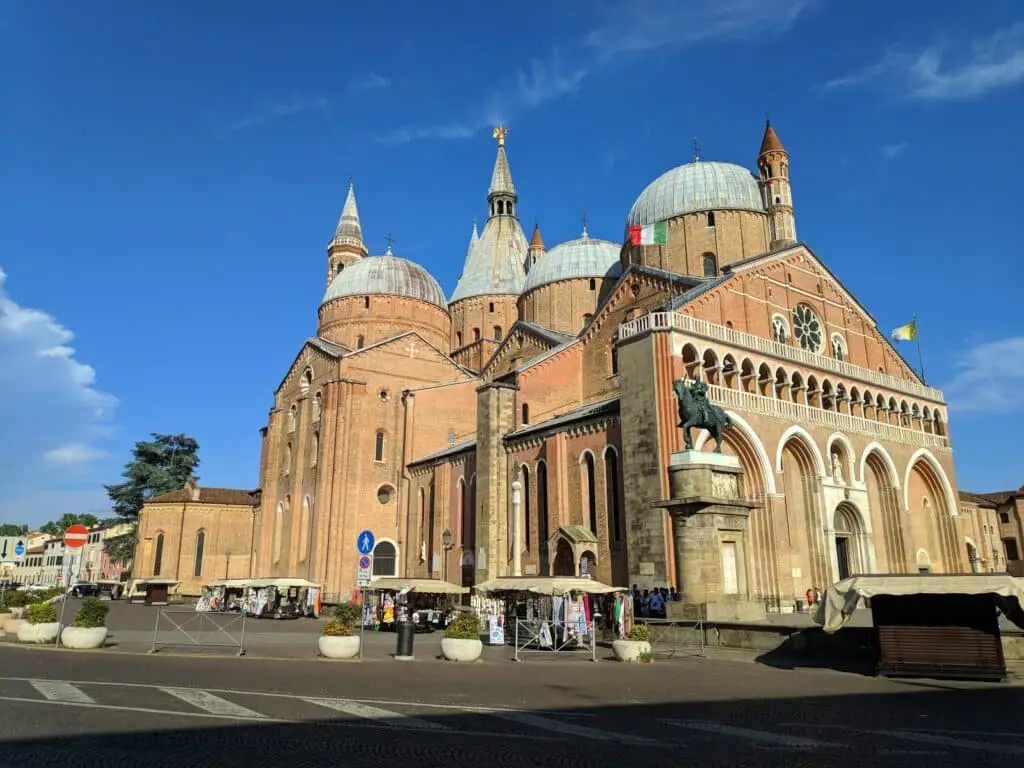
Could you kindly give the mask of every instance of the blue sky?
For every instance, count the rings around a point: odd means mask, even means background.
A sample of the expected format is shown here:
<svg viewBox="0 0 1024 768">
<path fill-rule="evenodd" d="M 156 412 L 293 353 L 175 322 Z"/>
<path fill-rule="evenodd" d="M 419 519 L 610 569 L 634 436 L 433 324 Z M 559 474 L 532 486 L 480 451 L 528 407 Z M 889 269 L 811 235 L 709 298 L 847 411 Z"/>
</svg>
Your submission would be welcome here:
<svg viewBox="0 0 1024 768">
<path fill-rule="evenodd" d="M 970 5 L 948 1 L 877 5 L 821 0 L 607 0 L 497 4 L 452 0 L 444 17 L 430 11 L 436 4 L 398 0 L 385 6 L 310 1 L 290 12 L 280 3 L 9 0 L 0 11 L 0 64 L 7 76 L 2 94 L 0 200 L 0 475 L 0 519 L 39 522 L 68 512 L 105 509 L 102 483 L 116 482 L 133 442 L 153 431 L 190 433 L 201 443 L 201 483 L 252 488 L 257 482 L 259 437 L 274 391 L 305 337 L 315 333 L 317 305 L 324 289 L 325 253 L 351 175 L 355 177 L 364 233 L 374 253 L 391 231 L 396 253 L 426 265 L 450 293 L 459 274 L 474 216 L 482 220 L 494 149 L 489 126 L 499 118 L 511 127 L 508 147 L 526 229 L 538 219 L 548 246 L 578 236 L 584 211 L 592 234 L 618 241 L 632 200 L 663 170 L 691 159 L 691 138 L 698 137 L 703 157 L 753 166 L 766 111 L 790 152 L 798 231 L 888 330 L 919 314 L 928 381 L 947 390 L 961 488 L 980 491 L 1016 487 L 1024 481 L 1015 436 L 1023 428 L 1024 326 L 1019 309 L 1022 85 L 1024 81 L 1024 14 L 1015 0 Z"/>
</svg>

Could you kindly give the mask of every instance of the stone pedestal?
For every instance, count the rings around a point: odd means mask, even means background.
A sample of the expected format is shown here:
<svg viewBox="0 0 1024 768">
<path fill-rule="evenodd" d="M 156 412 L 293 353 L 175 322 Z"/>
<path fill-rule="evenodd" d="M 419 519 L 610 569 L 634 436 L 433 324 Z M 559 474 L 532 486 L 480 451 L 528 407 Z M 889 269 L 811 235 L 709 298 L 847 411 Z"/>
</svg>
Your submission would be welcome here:
<svg viewBox="0 0 1024 768">
<path fill-rule="evenodd" d="M 692 451 L 671 454 L 669 470 L 671 499 L 654 505 L 668 510 L 672 517 L 676 571 L 680 592 L 680 601 L 668 604 L 668 618 L 717 621 L 750 621 L 765 619 L 765 605 L 750 601 L 746 570 L 748 537 L 747 524 L 750 512 L 762 505 L 745 499 L 743 489 L 743 471 L 737 458 L 720 454 Z"/>
</svg>

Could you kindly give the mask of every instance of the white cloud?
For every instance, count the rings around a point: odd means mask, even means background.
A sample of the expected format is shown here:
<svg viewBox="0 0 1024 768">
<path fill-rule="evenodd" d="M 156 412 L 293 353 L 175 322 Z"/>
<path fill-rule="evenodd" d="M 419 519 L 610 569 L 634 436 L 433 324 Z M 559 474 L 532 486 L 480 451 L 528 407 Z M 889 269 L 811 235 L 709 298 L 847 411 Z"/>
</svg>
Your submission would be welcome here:
<svg viewBox="0 0 1024 768">
<path fill-rule="evenodd" d="M 1024 411 L 1024 400 L 1020 397 L 1024 388 L 1024 335 L 985 343 L 975 347 L 959 358 L 956 365 L 957 373 L 943 388 L 947 401 L 956 412 L 977 412 L 1004 413 Z"/>
<path fill-rule="evenodd" d="M 232 121 L 221 127 L 220 132 L 225 135 L 258 127 L 277 120 L 309 112 L 326 112 L 330 105 L 327 99 L 318 95 L 310 96 L 297 96 L 287 100 L 264 103 L 249 113 Z"/>
<path fill-rule="evenodd" d="M 466 110 L 458 120 L 440 124 L 401 128 L 377 138 L 381 143 L 403 143 L 423 139 L 466 139 L 499 122 L 506 122 L 536 109 L 544 104 L 574 93 L 587 78 L 602 70 L 623 62 L 629 58 L 664 48 L 682 47 L 704 41 L 745 39 L 756 35 L 760 37 L 784 31 L 793 25 L 801 14 L 817 4 L 818 0 L 640 0 L 613 0 L 594 6 L 597 17 L 582 37 L 550 52 L 546 57 L 533 59 L 516 73 L 514 80 L 503 82 L 484 96 L 476 106 Z"/>
<path fill-rule="evenodd" d="M 65 512 L 82 511 L 77 505 L 95 506 L 102 497 L 101 479 L 91 477 L 89 463 L 101 457 L 102 451 L 96 444 L 110 433 L 110 419 L 117 405 L 117 399 L 97 388 L 94 368 L 78 360 L 71 344 L 75 335 L 47 312 L 21 306 L 6 292 L 7 274 L 0 268 L 0 425 L 0 478 L 0 518 L 41 521 Z"/>
<path fill-rule="evenodd" d="M 830 89 L 876 84 L 894 89 L 904 98 L 922 101 L 953 101 L 977 98 L 993 91 L 1018 85 L 1024 80 L 1024 23 L 1018 23 L 985 36 L 977 38 L 966 44 L 937 43 L 918 51 L 888 51 L 876 62 L 850 74 L 826 82 L 823 88 Z"/>
<path fill-rule="evenodd" d="M 903 155 L 910 146 L 909 142 L 905 142 L 892 143 L 883 145 L 880 149 L 883 158 L 888 161 L 894 160 Z"/>
<path fill-rule="evenodd" d="M 351 91 L 358 92 L 381 89 L 387 89 L 392 85 L 392 81 L 388 78 L 372 72 L 355 78 L 348 84 Z"/>
</svg>

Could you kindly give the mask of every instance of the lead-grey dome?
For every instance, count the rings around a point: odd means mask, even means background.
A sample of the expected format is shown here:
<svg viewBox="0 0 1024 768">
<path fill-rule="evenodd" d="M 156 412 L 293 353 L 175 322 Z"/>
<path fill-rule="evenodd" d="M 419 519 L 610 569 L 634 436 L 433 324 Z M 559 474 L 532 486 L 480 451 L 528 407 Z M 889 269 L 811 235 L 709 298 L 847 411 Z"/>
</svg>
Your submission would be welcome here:
<svg viewBox="0 0 1024 768">
<path fill-rule="evenodd" d="M 670 219 L 684 214 L 707 210 L 742 210 L 766 212 L 757 178 L 747 169 L 730 163 L 695 161 L 671 169 L 649 184 L 632 205 L 628 219 L 628 226 L 643 226 Z"/>
<path fill-rule="evenodd" d="M 374 256 L 361 259 L 348 266 L 334 278 L 328 287 L 322 303 L 327 303 L 333 299 L 346 296 L 379 294 L 403 296 L 428 302 L 447 310 L 447 305 L 443 291 L 437 281 L 421 266 L 388 253 L 382 256 Z"/>
<path fill-rule="evenodd" d="M 622 246 L 605 240 L 584 236 L 580 238 L 560 244 L 550 250 L 532 266 L 526 277 L 524 293 L 544 285 L 564 280 L 578 278 L 616 278 L 621 275 L 621 264 L 619 259 Z"/>
</svg>

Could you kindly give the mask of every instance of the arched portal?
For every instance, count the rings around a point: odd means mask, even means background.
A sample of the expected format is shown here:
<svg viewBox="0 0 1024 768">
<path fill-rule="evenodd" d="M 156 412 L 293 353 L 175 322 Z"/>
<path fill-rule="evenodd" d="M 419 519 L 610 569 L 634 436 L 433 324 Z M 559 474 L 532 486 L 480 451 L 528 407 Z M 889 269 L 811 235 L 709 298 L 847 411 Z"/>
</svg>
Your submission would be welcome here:
<svg viewBox="0 0 1024 768">
<path fill-rule="evenodd" d="M 574 561 L 574 555 L 570 543 L 563 538 L 559 538 L 556 547 L 556 553 L 553 566 L 554 577 L 574 577 L 576 574 L 576 565 Z"/>
<path fill-rule="evenodd" d="M 835 558 L 835 579 L 841 580 L 856 574 L 869 572 L 871 570 L 868 538 L 859 511 L 851 504 L 845 502 L 838 505 L 833 516 L 832 526 L 833 530 L 832 534 Z"/>
</svg>

